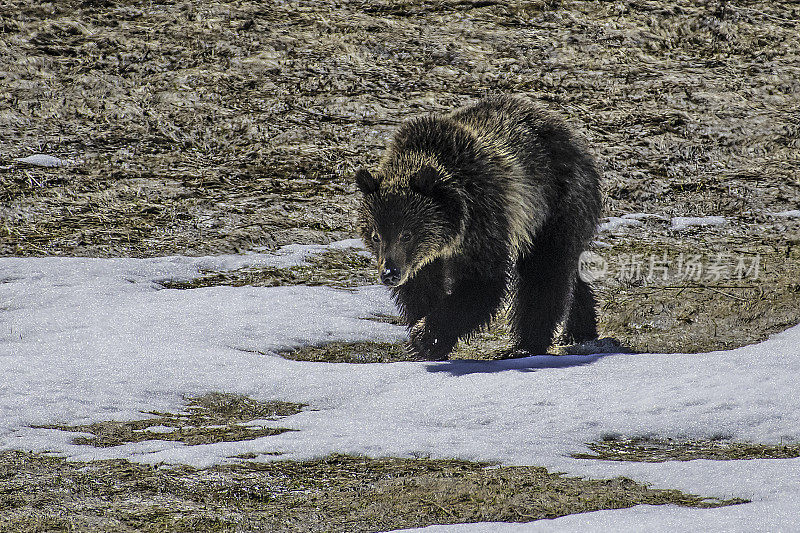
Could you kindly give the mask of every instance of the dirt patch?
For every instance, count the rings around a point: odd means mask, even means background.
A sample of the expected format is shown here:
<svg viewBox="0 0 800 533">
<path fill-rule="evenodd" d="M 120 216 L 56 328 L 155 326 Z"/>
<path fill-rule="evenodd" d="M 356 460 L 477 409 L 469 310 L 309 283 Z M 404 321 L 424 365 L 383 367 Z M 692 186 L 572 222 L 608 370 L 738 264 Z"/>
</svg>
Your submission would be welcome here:
<svg viewBox="0 0 800 533">
<path fill-rule="evenodd" d="M 257 420 L 276 420 L 300 412 L 305 405 L 274 401 L 270 402 L 257 401 L 244 396 L 226 393 L 210 393 L 203 396 L 187 399 L 187 414 L 148 412 L 152 417 L 144 420 L 128 421 L 108 421 L 76 426 L 60 425 L 36 426 L 38 428 L 90 434 L 92 437 L 80 436 L 72 440 L 74 444 L 101 447 L 111 447 L 128 443 L 156 440 L 181 442 L 190 446 L 195 445 L 247 440 L 280 434 L 290 430 L 284 428 L 262 427 L 244 424 Z"/>
<path fill-rule="evenodd" d="M 308 346 L 293 350 L 279 353 L 284 358 L 301 361 L 341 363 L 384 363 L 414 360 L 406 350 L 403 344 L 370 342 L 359 342 L 353 343 L 335 342 L 317 346 Z"/>
<path fill-rule="evenodd" d="M 325 285 L 338 288 L 349 288 L 374 283 L 376 275 L 374 263 L 371 259 L 356 252 L 337 250 L 328 250 L 318 255 L 312 255 L 305 261 L 307 264 L 289 268 L 267 267 L 238 269 L 218 272 L 206 270 L 201 271 L 199 276 L 187 281 L 172 280 L 159 283 L 164 289 L 193 289 L 214 286 L 247 286 L 318 285 Z"/>
<path fill-rule="evenodd" d="M 625 439 L 621 438 L 610 438 L 602 441 L 586 444 L 592 453 L 572 454 L 573 458 L 619 461 L 650 462 L 685 461 L 700 459 L 716 460 L 784 459 L 800 457 L 800 444 L 770 445 L 721 441 L 681 441 L 640 438 Z"/>
<path fill-rule="evenodd" d="M 745 502 L 739 499 L 721 500 L 690 495 L 674 490 L 655 490 L 625 478 L 591 480 L 554 475 L 539 467 L 498 467 L 482 463 L 421 459 L 374 459 L 346 456 L 333 456 L 306 462 L 243 463 L 204 469 L 142 465 L 119 460 L 84 463 L 19 452 L 2 452 L 0 460 L 0 530 L 20 532 L 47 531 L 217 531 L 368 532 L 429 525 L 487 521 L 523 522 L 594 510 L 623 508 L 641 504 L 659 505 L 666 504 L 706 508 Z"/>
<path fill-rule="evenodd" d="M 349 179 L 356 166 L 374 164 L 392 129 L 406 117 L 450 109 L 486 94 L 520 93 L 544 100 L 587 133 L 605 168 L 606 214 L 637 213 L 734 215 L 791 209 L 800 204 L 798 165 L 800 77 L 800 15 L 792 2 L 750 2 L 745 6 L 727 2 L 467 2 L 452 0 L 414 2 L 299 2 L 214 1 L 136 2 L 131 0 L 36 2 L 11 0 L 0 16 L 0 68 L 4 81 L 0 94 L 0 203 L 0 255 L 142 256 L 231 252 L 294 243 L 320 243 L 353 235 L 354 188 Z M 15 161 L 38 151 L 74 161 L 66 167 L 43 169 Z"/>
<path fill-rule="evenodd" d="M 605 246 L 594 250 L 607 261 L 609 272 L 607 278 L 598 283 L 600 331 L 619 340 L 622 344 L 637 352 L 702 352 L 735 348 L 761 341 L 800 322 L 800 220 L 778 223 L 763 218 L 755 223 L 734 222 L 724 228 L 704 229 L 682 233 L 678 240 L 662 227 L 639 227 L 614 235 L 600 235 Z"/>
</svg>

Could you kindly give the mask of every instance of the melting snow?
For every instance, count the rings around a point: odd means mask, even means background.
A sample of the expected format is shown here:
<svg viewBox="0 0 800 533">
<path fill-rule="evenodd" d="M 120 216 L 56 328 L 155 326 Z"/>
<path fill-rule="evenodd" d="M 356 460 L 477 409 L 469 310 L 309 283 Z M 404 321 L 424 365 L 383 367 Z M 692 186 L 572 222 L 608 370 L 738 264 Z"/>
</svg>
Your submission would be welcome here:
<svg viewBox="0 0 800 533">
<path fill-rule="evenodd" d="M 18 162 L 34 166 L 47 167 L 60 167 L 69 164 L 70 162 L 56 157 L 44 154 L 33 154 L 33 155 L 17 159 Z"/>
<path fill-rule="evenodd" d="M 680 439 L 724 437 L 737 441 L 771 443 L 800 441 L 800 325 L 757 345 L 706 354 L 611 354 L 579 356 L 541 356 L 494 362 L 463 361 L 355 365 L 288 361 L 274 354 L 281 349 L 331 341 L 397 341 L 405 337 L 403 328 L 364 318 L 395 312 L 384 288 L 370 285 L 351 291 L 320 287 L 212 287 L 190 290 L 162 290 L 159 280 L 192 278 L 204 268 L 294 265 L 326 247 L 292 247 L 273 254 L 195 258 L 174 257 L 151 259 L 0 258 L 0 449 L 47 450 L 80 460 L 119 457 L 148 463 L 170 462 L 204 466 L 227 461 L 238 454 L 281 452 L 284 459 L 310 458 L 336 452 L 377 456 L 426 456 L 545 466 L 552 470 L 591 477 L 627 476 L 655 487 L 674 488 L 708 496 L 750 498 L 755 503 L 713 510 L 696 510 L 665 506 L 589 513 L 525 525 L 469 525 L 440 528 L 429 531 L 642 530 L 791 530 L 800 515 L 800 459 L 647 463 L 620 463 L 572 459 L 570 453 L 586 451 L 583 444 L 612 434 Z M 312 408 L 274 423 L 299 430 L 248 441 L 192 446 L 155 440 L 102 449 L 72 444 L 73 434 L 30 426 L 143 418 L 142 411 L 180 411 L 183 397 L 211 391 L 232 392 L 263 399 L 308 403 Z M 334 248 L 355 246 L 357 240 L 334 244 Z"/>
<path fill-rule="evenodd" d="M 673 217 L 671 220 L 671 230 L 680 231 L 686 230 L 692 227 L 701 226 L 719 226 L 727 224 L 727 218 L 720 216 L 705 216 L 701 217 Z"/>
</svg>

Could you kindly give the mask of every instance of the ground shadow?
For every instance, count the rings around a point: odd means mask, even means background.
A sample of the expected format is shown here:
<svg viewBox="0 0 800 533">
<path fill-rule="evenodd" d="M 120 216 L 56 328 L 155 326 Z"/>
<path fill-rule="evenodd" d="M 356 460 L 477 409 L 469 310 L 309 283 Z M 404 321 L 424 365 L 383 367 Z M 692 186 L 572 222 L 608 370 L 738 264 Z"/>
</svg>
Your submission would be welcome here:
<svg viewBox="0 0 800 533">
<path fill-rule="evenodd" d="M 581 366 L 591 364 L 600 359 L 615 354 L 609 353 L 599 353 L 586 355 L 539 355 L 520 358 L 488 361 L 480 360 L 453 360 L 431 363 L 427 365 L 427 370 L 434 373 L 445 372 L 453 376 L 460 376 L 483 373 L 494 373 L 514 370 L 527 372 L 548 369 Z"/>
<path fill-rule="evenodd" d="M 620 343 L 617 339 L 610 337 L 605 337 L 597 340 L 566 346 L 557 346 L 553 348 L 556 354 L 551 354 L 520 356 L 515 356 L 516 351 L 505 349 L 496 352 L 496 357 L 487 360 L 477 359 L 454 359 L 438 362 L 432 362 L 427 365 L 428 372 L 445 372 L 455 376 L 484 373 L 493 373 L 512 370 L 529 372 L 539 370 L 580 366 L 591 364 L 602 358 L 612 355 L 634 353 L 630 348 Z"/>
</svg>

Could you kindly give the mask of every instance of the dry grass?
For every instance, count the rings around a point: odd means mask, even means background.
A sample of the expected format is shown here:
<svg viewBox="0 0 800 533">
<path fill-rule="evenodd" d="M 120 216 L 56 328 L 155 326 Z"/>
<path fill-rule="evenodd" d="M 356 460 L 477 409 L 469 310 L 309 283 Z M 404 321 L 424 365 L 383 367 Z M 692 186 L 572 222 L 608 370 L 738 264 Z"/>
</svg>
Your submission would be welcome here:
<svg viewBox="0 0 800 533">
<path fill-rule="evenodd" d="M 131 421 L 107 421 L 76 426 L 60 425 L 36 426 L 40 428 L 88 434 L 93 436 L 79 436 L 72 440 L 74 444 L 98 447 L 112 447 L 128 443 L 156 440 L 181 442 L 191 446 L 221 442 L 242 441 L 280 434 L 290 430 L 286 429 L 244 424 L 260 420 L 276 420 L 300 412 L 305 405 L 274 401 L 270 402 L 260 402 L 241 395 L 225 393 L 210 393 L 203 396 L 187 399 L 187 413 L 180 414 L 157 412 L 143 413 L 151 416 L 147 419 Z"/>
<path fill-rule="evenodd" d="M 644 438 L 621 439 L 611 438 L 601 441 L 587 444 L 592 453 L 572 454 L 574 458 L 643 462 L 687 461 L 700 459 L 713 460 L 735 460 L 793 458 L 800 457 L 800 444 L 770 445 L 721 441 L 679 441 Z"/>
<path fill-rule="evenodd" d="M 142 531 L 175 532 L 185 531 L 368 532 L 429 525 L 486 521 L 523 522 L 580 512 L 628 507 L 639 504 L 669 504 L 708 508 L 745 502 L 698 497 L 673 490 L 654 490 L 626 478 L 587 480 L 552 474 L 538 467 L 495 467 L 481 463 L 420 459 L 374 459 L 346 456 L 333 456 L 306 462 L 243 463 L 200 470 L 187 467 L 164 467 L 134 464 L 123 461 L 75 462 L 18 452 L 3 452 L 0 461 L 0 532 L 76 531 Z"/>
<path fill-rule="evenodd" d="M 289 268 L 267 267 L 251 268 L 223 271 L 201 271 L 199 276 L 189 280 L 181 281 L 173 280 L 160 283 L 164 289 L 193 289 L 212 286 L 258 286 L 307 285 L 311 286 L 322 285 L 340 288 L 349 288 L 374 283 L 376 277 L 374 261 L 356 252 L 339 250 L 334 249 L 309 257 L 303 265 Z"/>
<path fill-rule="evenodd" d="M 746 225 L 720 230 L 704 230 L 678 237 L 662 234 L 658 228 L 641 228 L 616 236 L 602 236 L 611 247 L 597 250 L 614 269 L 637 255 L 644 257 L 641 275 L 632 279 L 621 279 L 613 272 L 599 287 L 601 333 L 615 337 L 623 345 L 636 352 L 679 353 L 702 352 L 734 348 L 761 341 L 800 322 L 800 219 L 782 225 L 782 229 Z M 681 254 L 686 258 L 700 254 L 705 269 L 699 279 L 672 277 Z M 665 253 L 672 268 L 668 278 L 663 280 L 659 274 L 648 278 L 649 258 L 654 257 L 657 262 Z M 735 267 L 741 257 L 748 268 L 758 259 L 758 275 L 736 276 Z M 728 258 L 717 263 L 729 268 L 718 280 L 710 269 L 717 261 L 718 254 L 728 254 Z"/>
<path fill-rule="evenodd" d="M 799 15 L 793 2 L 749 2 L 746 6 L 720 2 L 470 2 L 442 0 L 409 3 L 392 1 L 330 3 L 307 0 L 280 4 L 249 1 L 207 2 L 64 1 L 53 3 L 5 0 L 0 15 L 0 128 L 4 136 L 0 148 L 0 254 L 152 255 L 170 253 L 213 253 L 298 242 L 321 242 L 353 235 L 351 171 L 358 166 L 375 162 L 391 129 L 402 119 L 431 111 L 442 111 L 489 93 L 523 93 L 548 102 L 586 132 L 604 164 L 608 213 L 717 214 L 751 217 L 764 210 L 780 211 L 799 204 L 798 160 L 800 73 Z M 47 170 L 16 164 L 13 159 L 41 151 L 77 161 L 78 165 Z"/>
<path fill-rule="evenodd" d="M 385 363 L 414 360 L 402 344 L 371 342 L 357 342 L 353 343 L 341 342 L 334 342 L 316 346 L 307 346 L 294 350 L 281 353 L 280 355 L 288 359 L 303 361 L 361 364 L 366 363 Z"/>
</svg>

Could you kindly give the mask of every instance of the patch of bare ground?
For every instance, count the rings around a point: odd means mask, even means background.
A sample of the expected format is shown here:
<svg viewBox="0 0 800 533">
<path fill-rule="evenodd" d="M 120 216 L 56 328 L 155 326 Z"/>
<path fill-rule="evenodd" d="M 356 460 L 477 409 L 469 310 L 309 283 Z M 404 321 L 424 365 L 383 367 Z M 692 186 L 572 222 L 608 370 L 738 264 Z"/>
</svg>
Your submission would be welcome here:
<svg viewBox="0 0 800 533">
<path fill-rule="evenodd" d="M 301 462 L 244 463 L 201 469 L 134 464 L 124 461 L 68 462 L 62 459 L 20 452 L 4 452 L 0 456 L 0 531 L 17 532 L 52 531 L 217 531 L 368 532 L 429 525 L 487 521 L 523 522 L 594 510 L 623 508 L 641 504 L 668 504 L 707 508 L 745 502 L 701 497 L 674 490 L 652 489 L 626 478 L 591 480 L 562 476 L 537 467 L 501 467 L 467 461 L 336 456 Z"/>
<path fill-rule="evenodd" d="M 279 353 L 282 357 L 293 360 L 319 362 L 342 363 L 385 363 L 414 360 L 402 344 L 379 342 L 334 342 L 316 346 L 306 346 L 298 349 Z"/>
<path fill-rule="evenodd" d="M 169 280 L 159 283 L 164 289 L 193 289 L 212 286 L 245 286 L 318 285 L 324 285 L 340 288 L 350 288 L 373 283 L 376 277 L 374 261 L 357 252 L 332 249 L 307 258 L 302 265 L 287 268 L 271 267 L 248 268 L 220 271 L 200 271 L 199 275 L 189 280 Z"/>
<path fill-rule="evenodd" d="M 104 2 L 5 0 L 0 15 L 0 132 L 0 255 L 150 256 L 170 253 L 207 254 L 300 242 L 323 242 L 352 235 L 353 168 L 375 163 L 390 132 L 402 119 L 433 111 L 443 111 L 486 94 L 519 93 L 544 100 L 586 132 L 605 169 L 608 215 L 640 211 L 685 215 L 704 214 L 728 215 L 793 208 L 800 204 L 798 145 L 800 117 L 800 15 L 794 2 L 600 2 L 593 1 L 535 2 L 391 1 L 331 3 L 308 0 L 280 3 L 247 1 L 175 2 L 108 0 Z M 15 161 L 37 151 L 74 160 L 74 165 L 52 169 L 30 167 Z"/>
<path fill-rule="evenodd" d="M 609 438 L 604 440 L 586 444 L 591 453 L 578 453 L 571 456 L 582 459 L 596 459 L 616 461 L 650 462 L 685 461 L 700 459 L 715 460 L 783 459 L 800 457 L 800 444 L 763 445 L 765 444 L 731 442 L 722 440 L 700 441 L 679 441 L 667 439 L 639 438 Z"/>
<path fill-rule="evenodd" d="M 79 425 L 44 425 L 37 428 L 84 434 L 73 439 L 73 444 L 100 447 L 112 447 L 128 443 L 158 440 L 180 442 L 190 446 L 226 442 L 250 440 L 262 437 L 278 435 L 290 430 L 283 428 L 267 427 L 257 424 L 258 421 L 275 420 L 300 412 L 306 405 L 276 401 L 266 402 L 254 400 L 245 396 L 227 393 L 209 393 L 202 396 L 187 398 L 187 413 L 147 412 L 147 419 L 128 421 L 108 421 Z"/>
<path fill-rule="evenodd" d="M 734 348 L 761 341 L 800 322 L 800 218 L 776 223 L 768 217 L 758 216 L 748 220 L 734 219 L 725 227 L 680 232 L 679 237 L 672 231 L 650 223 L 614 234 L 600 236 L 604 246 L 594 250 L 607 261 L 608 275 L 597 286 L 601 306 L 599 312 L 601 332 L 619 340 L 622 345 L 638 352 L 701 352 Z"/>
</svg>

